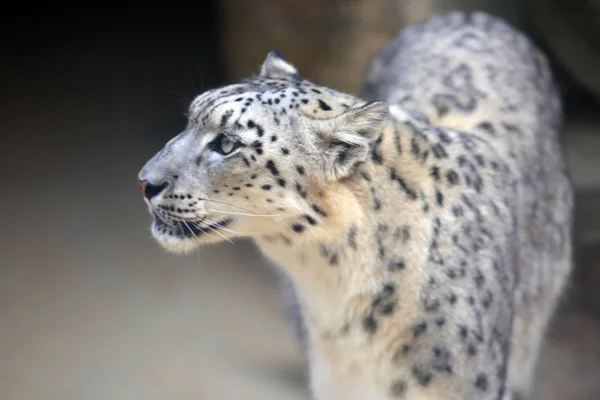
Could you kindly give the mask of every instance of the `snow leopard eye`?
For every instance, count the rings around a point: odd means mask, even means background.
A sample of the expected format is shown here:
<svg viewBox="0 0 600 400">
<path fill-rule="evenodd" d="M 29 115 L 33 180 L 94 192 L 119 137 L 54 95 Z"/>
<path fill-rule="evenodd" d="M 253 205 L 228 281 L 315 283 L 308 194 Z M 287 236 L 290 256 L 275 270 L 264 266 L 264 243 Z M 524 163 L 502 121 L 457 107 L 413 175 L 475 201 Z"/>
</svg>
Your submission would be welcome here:
<svg viewBox="0 0 600 400">
<path fill-rule="evenodd" d="M 225 134 L 220 134 L 212 143 L 212 149 L 217 152 L 223 155 L 228 155 L 234 152 L 240 145 L 240 143 L 229 138 Z"/>
</svg>

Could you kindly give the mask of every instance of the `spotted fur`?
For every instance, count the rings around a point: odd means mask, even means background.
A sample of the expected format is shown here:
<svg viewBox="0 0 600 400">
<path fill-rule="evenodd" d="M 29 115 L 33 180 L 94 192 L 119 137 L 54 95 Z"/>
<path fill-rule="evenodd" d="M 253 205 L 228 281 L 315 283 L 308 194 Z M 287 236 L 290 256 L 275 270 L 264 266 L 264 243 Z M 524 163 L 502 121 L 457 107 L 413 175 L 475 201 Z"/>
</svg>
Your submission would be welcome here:
<svg viewBox="0 0 600 400">
<path fill-rule="evenodd" d="M 497 18 L 480 13 L 450 13 L 408 27 L 375 58 L 366 73 L 365 85 L 357 97 L 304 80 L 295 68 L 277 52 L 269 53 L 258 76 L 199 95 L 190 106 L 188 126 L 145 165 L 140 174 L 153 221 L 152 233 L 165 248 L 179 253 L 202 245 L 241 236 L 253 237 L 261 250 L 285 272 L 294 288 L 289 297 L 309 363 L 312 393 L 316 399 L 475 399 L 480 400 L 527 399 L 531 394 L 540 343 L 571 268 L 572 192 L 559 141 L 562 119 L 560 101 L 546 59 L 525 36 Z"/>
</svg>

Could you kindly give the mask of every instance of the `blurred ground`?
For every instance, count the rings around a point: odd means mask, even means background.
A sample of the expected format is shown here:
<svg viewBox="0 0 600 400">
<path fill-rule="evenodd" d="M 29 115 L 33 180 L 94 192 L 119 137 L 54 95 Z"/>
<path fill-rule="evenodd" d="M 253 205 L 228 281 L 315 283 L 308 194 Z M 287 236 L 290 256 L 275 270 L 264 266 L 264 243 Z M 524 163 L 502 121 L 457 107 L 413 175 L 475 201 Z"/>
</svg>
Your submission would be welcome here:
<svg viewBox="0 0 600 400">
<path fill-rule="evenodd" d="M 0 255 L 0 400 L 190 399 L 307 400 L 299 356 L 285 320 L 275 276 L 250 243 L 223 244 L 182 258 L 166 254 L 151 240 L 148 228 L 150 221 L 136 185 L 136 174 L 146 160 L 183 124 L 183 118 L 174 122 L 160 117 L 186 109 L 167 84 L 157 79 L 178 74 L 168 53 L 153 54 L 151 45 L 161 41 L 159 34 L 145 40 L 148 48 L 114 50 L 119 41 L 98 42 L 92 48 L 72 47 L 50 53 L 36 62 L 15 64 L 12 75 L 4 75 L 8 90 L 2 92 L 0 166 L 0 201 L 2 205 Z M 590 400 L 600 398 L 600 303 L 587 273 L 578 274 L 549 336 L 540 367 L 538 400 Z M 567 139 L 570 160 L 580 199 L 578 241 L 585 256 L 581 263 L 582 271 L 600 271 L 600 177 L 600 139 L 597 121 L 576 120 L 570 124 Z"/>
</svg>

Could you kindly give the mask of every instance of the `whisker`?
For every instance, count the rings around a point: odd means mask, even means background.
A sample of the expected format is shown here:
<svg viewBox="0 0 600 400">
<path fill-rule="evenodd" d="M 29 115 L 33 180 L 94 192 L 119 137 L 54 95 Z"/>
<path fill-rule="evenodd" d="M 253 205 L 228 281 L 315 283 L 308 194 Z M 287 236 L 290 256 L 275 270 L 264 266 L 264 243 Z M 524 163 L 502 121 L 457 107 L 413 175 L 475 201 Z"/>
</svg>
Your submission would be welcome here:
<svg viewBox="0 0 600 400">
<path fill-rule="evenodd" d="M 245 234 L 236 231 L 230 230 L 232 229 L 227 228 L 218 222 L 212 221 L 209 219 L 205 219 L 209 224 L 214 225 L 225 231 L 242 236 Z"/>
<path fill-rule="evenodd" d="M 231 207 L 238 208 L 244 211 L 249 212 L 251 211 L 243 207 L 228 203 L 228 202 L 223 201 L 215 200 L 204 198 L 199 198 L 200 200 L 207 201 L 224 204 L 229 206 Z"/>
<path fill-rule="evenodd" d="M 247 216 L 262 217 L 277 217 L 282 215 L 280 214 L 262 214 L 244 213 L 232 212 L 228 211 L 216 210 L 211 210 L 207 209 L 207 212 L 213 213 L 217 213 L 235 215 Z"/>
<path fill-rule="evenodd" d="M 205 234 L 210 237 L 214 238 L 214 236 L 210 235 L 204 228 L 200 226 L 196 223 L 191 221 L 189 221 L 191 223 L 195 226 L 202 231 L 203 234 Z M 188 221 L 180 221 L 182 222 L 187 226 L 191 233 L 195 236 L 197 240 L 199 240 L 198 236 L 192 231 L 188 224 L 188 222 Z"/>
<path fill-rule="evenodd" d="M 192 235 L 198 240 L 199 238 L 197 236 L 190 227 L 187 223 L 186 221 L 182 221 L 184 225 L 185 226 L 186 226 Z"/>
<path fill-rule="evenodd" d="M 209 226 L 203 227 L 198 226 L 198 224 L 193 222 L 191 222 L 195 225 L 200 229 L 204 231 L 205 228 L 209 229 L 213 232 L 216 233 L 224 239 L 231 243 L 233 243 L 233 241 L 232 241 L 221 233 Z M 205 233 L 207 233 L 206 231 Z"/>
<path fill-rule="evenodd" d="M 225 236 L 221 233 L 213 228 L 209 226 L 207 226 L 207 228 L 221 236 L 222 238 L 226 240 L 230 243 L 233 243 L 233 241 Z"/>
</svg>

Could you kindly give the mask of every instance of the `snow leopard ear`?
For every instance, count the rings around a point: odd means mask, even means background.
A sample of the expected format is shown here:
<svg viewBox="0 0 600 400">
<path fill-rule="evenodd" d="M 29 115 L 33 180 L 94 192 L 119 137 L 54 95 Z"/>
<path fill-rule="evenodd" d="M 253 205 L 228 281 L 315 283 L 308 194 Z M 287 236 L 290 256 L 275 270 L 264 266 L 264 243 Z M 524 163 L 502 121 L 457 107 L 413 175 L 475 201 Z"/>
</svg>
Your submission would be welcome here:
<svg viewBox="0 0 600 400">
<path fill-rule="evenodd" d="M 278 50 L 274 50 L 268 53 L 261 67 L 260 76 L 270 78 L 292 78 L 296 79 L 299 78 L 299 73 L 295 67 L 284 59 L 283 54 Z"/>
<path fill-rule="evenodd" d="M 316 122 L 313 129 L 316 134 L 317 140 L 319 165 L 322 176 L 325 180 L 339 180 L 351 175 L 355 166 L 367 160 L 373 144 L 380 139 L 383 130 L 387 122 L 389 114 L 389 108 L 386 103 L 379 101 L 373 101 L 359 106 L 350 108 L 340 115 L 332 118 Z"/>
</svg>

